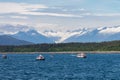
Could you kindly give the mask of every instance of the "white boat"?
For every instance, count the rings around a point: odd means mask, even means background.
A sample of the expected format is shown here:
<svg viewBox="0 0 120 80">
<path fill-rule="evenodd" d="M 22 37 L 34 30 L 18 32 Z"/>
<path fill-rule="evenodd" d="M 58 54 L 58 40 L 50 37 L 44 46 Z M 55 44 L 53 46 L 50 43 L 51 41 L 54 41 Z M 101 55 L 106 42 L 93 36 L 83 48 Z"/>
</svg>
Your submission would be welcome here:
<svg viewBox="0 0 120 80">
<path fill-rule="evenodd" d="M 4 59 L 7 59 L 7 55 L 3 54 L 5 55 L 2 55 L 3 60 Z"/>
<path fill-rule="evenodd" d="M 76 57 L 82 58 L 86 58 L 86 54 L 84 53 L 80 53 L 76 55 L 78 56 Z"/>
<path fill-rule="evenodd" d="M 45 58 L 41 55 L 40 55 L 35 59 L 38 60 L 45 60 Z"/>
</svg>

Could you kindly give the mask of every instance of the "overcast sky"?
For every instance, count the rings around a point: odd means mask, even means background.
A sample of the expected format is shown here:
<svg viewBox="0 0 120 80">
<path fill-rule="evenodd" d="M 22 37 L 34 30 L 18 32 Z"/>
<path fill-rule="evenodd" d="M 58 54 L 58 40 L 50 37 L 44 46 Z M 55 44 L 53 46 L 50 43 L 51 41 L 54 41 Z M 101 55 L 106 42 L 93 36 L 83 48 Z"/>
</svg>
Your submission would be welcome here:
<svg viewBox="0 0 120 80">
<path fill-rule="evenodd" d="M 115 26 L 120 24 L 120 0 L 0 0 L 0 24 L 18 24 L 31 26 L 37 30 L 41 31 L 50 30 L 59 30 L 63 31 L 76 29 L 81 28 L 91 28 L 98 27 L 111 26 Z M 0 27 L 0 28 L 4 28 L 5 27 Z"/>
</svg>

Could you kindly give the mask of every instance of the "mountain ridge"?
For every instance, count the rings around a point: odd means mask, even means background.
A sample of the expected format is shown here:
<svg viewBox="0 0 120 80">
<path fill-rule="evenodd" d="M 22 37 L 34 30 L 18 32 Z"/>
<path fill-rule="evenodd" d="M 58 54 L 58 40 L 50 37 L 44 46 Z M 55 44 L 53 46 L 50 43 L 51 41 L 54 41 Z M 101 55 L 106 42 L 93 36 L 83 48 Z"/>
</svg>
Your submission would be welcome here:
<svg viewBox="0 0 120 80">
<path fill-rule="evenodd" d="M 114 28 L 112 28 L 114 27 L 109 28 L 110 31 L 109 32 L 107 27 L 100 29 L 96 28 L 98 29 L 94 29 L 90 31 L 89 31 L 84 34 L 80 35 L 82 34 L 75 35 L 68 38 L 63 42 L 98 42 L 109 41 L 116 40 L 120 40 L 120 35 L 119 37 L 120 33 L 120 29 L 119 31 L 120 26 Z M 115 32 L 116 31 L 111 31 L 114 30 L 112 29 L 118 30 L 116 29 L 115 28 L 119 28 L 118 29 L 119 30 Z M 106 33 L 105 31 L 106 29 Z"/>
<path fill-rule="evenodd" d="M 105 41 L 120 40 L 120 26 L 107 27 L 91 28 L 83 28 L 75 29 L 64 31 L 57 31 L 53 30 L 45 31 L 41 32 L 34 29 L 29 29 L 27 28 L 29 27 L 25 28 L 23 27 L 26 27 L 26 26 L 18 25 L 8 25 L 12 28 L 13 26 L 16 27 L 18 26 L 20 28 L 22 26 L 23 28 L 23 29 L 20 30 L 13 34 L 9 34 L 9 33 L 5 35 L 8 35 L 16 39 L 21 40 L 22 40 L 36 44 L 49 43 L 62 43 L 77 42 L 101 42 Z M 4 35 L 4 32 L 0 31 L 0 35 Z M 7 24 L 6 26 L 8 26 Z M 4 26 L 5 28 L 5 25 Z"/>
<path fill-rule="evenodd" d="M 19 40 L 10 36 L 6 35 L 0 35 L 0 45 L 28 45 L 33 44 L 33 43 L 22 40 Z"/>
<path fill-rule="evenodd" d="M 41 43 L 54 43 L 52 40 L 45 36 L 41 34 L 34 30 L 30 30 L 26 32 L 21 31 L 11 36 L 20 40 L 23 40 L 31 42 L 36 44 Z"/>
</svg>

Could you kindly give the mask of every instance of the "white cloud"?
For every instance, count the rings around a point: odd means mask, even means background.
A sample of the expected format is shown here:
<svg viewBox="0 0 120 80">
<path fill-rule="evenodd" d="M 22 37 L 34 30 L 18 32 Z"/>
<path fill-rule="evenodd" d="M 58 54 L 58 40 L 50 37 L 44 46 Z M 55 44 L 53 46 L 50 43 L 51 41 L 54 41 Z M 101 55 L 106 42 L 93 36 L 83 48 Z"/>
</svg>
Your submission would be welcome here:
<svg viewBox="0 0 120 80">
<path fill-rule="evenodd" d="M 49 8 L 47 6 L 40 4 L 30 4 L 22 3 L 21 6 L 28 10 L 32 11 L 33 10 L 44 9 Z"/>
<path fill-rule="evenodd" d="M 120 16 L 120 13 L 93 13 L 89 12 L 85 12 L 80 14 L 78 14 L 84 17 L 85 16 L 90 16 L 103 17 L 111 17 Z"/>
<path fill-rule="evenodd" d="M 106 34 L 112 34 L 120 32 L 120 26 L 116 26 L 118 27 L 109 27 L 100 31 L 99 33 Z"/>
<path fill-rule="evenodd" d="M 103 17 L 101 16 L 105 17 L 109 17 L 120 16 L 120 13 L 95 13 L 91 15 L 96 16 L 100 16 Z"/>
<path fill-rule="evenodd" d="M 4 2 L 2 3 L 0 3 L 0 12 L 1 14 L 8 13 L 20 13 L 34 10 L 40 9 L 47 8 L 47 6 L 39 4 L 40 5 L 36 4 L 32 4 L 18 3 L 14 3 L 6 2 L 8 3 Z"/>
<path fill-rule="evenodd" d="M 89 12 L 91 11 L 87 9 L 89 8 L 83 7 L 83 9 L 80 5 L 80 7 L 76 7 L 60 6 L 48 6 L 40 4 L 34 4 L 22 3 L 4 2 L 0 2 L 0 18 L 3 18 L 0 21 L 0 23 L 15 24 L 29 25 L 34 26 L 35 29 L 40 31 L 49 30 L 62 31 L 75 29 L 75 27 L 79 27 L 80 24 L 83 27 L 93 27 L 115 25 L 119 25 L 120 21 L 116 16 L 120 16 L 120 13 L 107 13 L 103 12 L 99 13 Z M 64 34 L 60 36 L 68 35 L 63 33 L 61 33 Z M 53 17 L 48 17 L 48 16 L 52 16 Z M 104 16 L 101 18 L 99 17 Z M 35 26 L 38 25 L 40 26 Z M 58 32 L 57 34 L 59 34 Z M 74 3 L 74 0 L 73 1 Z M 27 19 L 28 18 L 30 19 Z"/>
<path fill-rule="evenodd" d="M 71 9 L 71 11 L 87 11 L 83 8 L 79 8 L 77 9 Z"/>
<path fill-rule="evenodd" d="M 3 32 L 5 34 L 13 34 L 19 31 L 26 31 L 32 28 L 28 27 L 30 26 L 21 25 L 15 24 L 17 25 L 13 24 L 15 25 L 5 24 L 0 24 L 0 32 Z"/>
<path fill-rule="evenodd" d="M 0 16 L 0 18 L 4 18 L 4 16 Z"/>
<path fill-rule="evenodd" d="M 56 7 L 55 9 L 58 9 L 64 11 L 64 12 L 83 12 L 83 11 L 87 11 L 83 8 L 72 9 L 70 8 L 70 9 L 66 9 L 66 8 L 58 8 Z M 54 9 L 54 8 L 53 8 Z"/>
<path fill-rule="evenodd" d="M 0 25 L 1 26 L 6 25 L 10 25 L 14 26 L 19 25 L 24 25 L 31 26 L 25 22 L 13 21 L 6 21 L 2 22 L 1 20 Z"/>
<path fill-rule="evenodd" d="M 35 27 L 34 28 L 38 31 L 43 32 L 48 31 L 46 32 L 52 31 L 57 32 L 55 31 L 62 32 L 71 31 L 79 29 L 81 29 L 81 26 L 66 26 L 58 24 L 53 23 L 55 24 L 47 23 L 45 23 L 39 22 L 39 24 L 33 24 L 31 25 Z"/>
<path fill-rule="evenodd" d="M 0 14 L 7 14 L 12 13 L 20 15 L 19 14 L 25 15 L 23 16 L 25 17 L 13 16 L 10 18 L 14 18 L 24 19 L 28 18 L 24 16 L 28 15 L 41 16 L 49 16 L 64 17 L 76 17 L 80 18 L 86 16 L 94 16 L 101 17 L 101 16 L 105 17 L 120 16 L 120 13 L 92 13 L 88 11 L 86 12 L 87 11 L 83 8 L 71 9 L 71 10 L 63 8 L 58 7 L 49 7 L 45 5 L 39 4 L 34 4 L 20 3 L 6 2 L 1 2 L 0 5 Z M 67 12 L 68 11 L 72 12 L 73 10 L 73 12 L 76 11 L 81 11 L 83 12 L 76 15 L 76 13 L 70 13 L 72 14 L 68 13 L 64 13 L 50 12 L 43 12 L 37 11 L 35 10 L 44 9 L 51 9 L 49 8 L 53 9 L 55 8 L 55 9 L 59 8 L 57 9 L 62 9 L 62 10 Z"/>
<path fill-rule="evenodd" d="M 10 16 L 10 18 L 21 19 L 27 19 L 29 17 L 23 16 Z"/>
<path fill-rule="evenodd" d="M 82 16 L 70 14 L 64 14 L 54 13 L 50 13 L 38 12 L 22 12 L 21 14 L 29 15 L 42 16 L 50 16 L 63 17 L 84 17 Z"/>
<path fill-rule="evenodd" d="M 12 13 L 19 14 L 28 15 L 43 16 L 48 15 L 46 16 L 50 16 L 65 17 L 81 17 L 83 16 L 79 16 L 71 14 L 61 14 L 63 13 L 59 14 L 61 13 L 56 13 L 42 12 L 35 12 L 35 10 L 44 9 L 49 8 L 47 6 L 39 4 L 32 4 L 18 3 L 0 3 L 0 14 L 5 14 L 6 13 L 7 14 Z M 14 18 L 20 18 L 20 17 L 16 16 L 17 17 L 11 17 Z M 22 18 L 23 18 L 22 16 L 21 19 Z"/>
</svg>

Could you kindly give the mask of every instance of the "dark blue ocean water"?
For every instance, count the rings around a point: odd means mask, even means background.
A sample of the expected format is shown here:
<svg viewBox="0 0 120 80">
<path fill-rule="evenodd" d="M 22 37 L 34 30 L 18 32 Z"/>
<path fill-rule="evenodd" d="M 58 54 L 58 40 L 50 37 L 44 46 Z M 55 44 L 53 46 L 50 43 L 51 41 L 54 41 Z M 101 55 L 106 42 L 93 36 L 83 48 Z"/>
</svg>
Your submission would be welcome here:
<svg viewBox="0 0 120 80">
<path fill-rule="evenodd" d="M 51 54 L 41 54 L 47 59 L 44 61 L 36 61 L 35 58 L 40 54 L 7 54 L 8 58 L 6 59 L 2 59 L 1 56 L 3 54 L 0 54 L 0 80 L 120 80 L 120 54 L 87 54 L 87 58 L 84 59 L 75 57 L 75 54 L 53 54 L 51 57 Z"/>
</svg>

